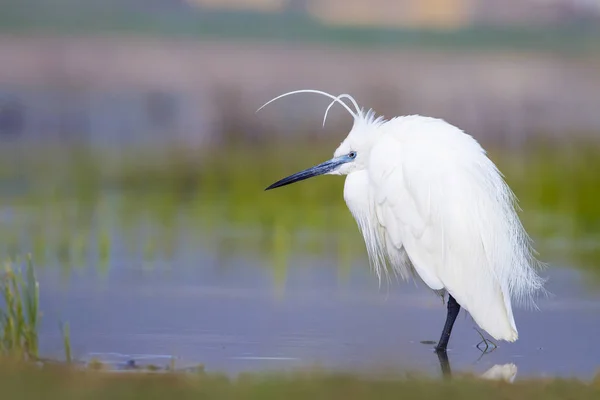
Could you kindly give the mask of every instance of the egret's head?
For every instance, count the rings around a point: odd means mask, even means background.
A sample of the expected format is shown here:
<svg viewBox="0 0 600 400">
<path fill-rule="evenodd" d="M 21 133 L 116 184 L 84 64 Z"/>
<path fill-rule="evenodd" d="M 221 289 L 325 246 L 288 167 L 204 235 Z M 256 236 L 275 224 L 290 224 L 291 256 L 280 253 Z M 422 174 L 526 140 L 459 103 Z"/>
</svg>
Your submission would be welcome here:
<svg viewBox="0 0 600 400">
<path fill-rule="evenodd" d="M 320 164 L 294 174 L 280 180 L 269 186 L 266 190 L 272 189 L 310 178 L 315 176 L 327 174 L 336 175 L 346 175 L 366 168 L 370 150 L 380 126 L 384 122 L 382 117 L 376 117 L 372 110 L 366 112 L 358 107 L 357 103 L 351 96 L 344 94 L 336 97 L 330 94 L 324 92 L 313 90 L 298 90 L 300 91 L 290 92 L 277 97 L 263 105 L 259 110 L 271 102 L 288 95 L 298 93 L 316 93 L 329 97 L 333 100 L 327 109 L 324 116 L 323 125 L 324 125 L 329 109 L 336 103 L 340 104 L 354 117 L 354 125 L 347 137 L 336 150 L 333 158 Z M 352 111 L 348 105 L 340 100 L 344 98 L 350 99 L 356 111 Z"/>
<path fill-rule="evenodd" d="M 348 162 L 340 164 L 338 168 L 329 173 L 331 174 L 340 175 L 347 175 L 353 172 L 366 169 L 371 148 L 380 131 L 379 128 L 383 122 L 383 117 L 376 117 L 372 110 L 365 112 L 362 110 L 358 110 L 354 120 L 354 125 L 347 137 L 342 142 L 334 152 L 334 159 L 346 159 L 351 158 Z"/>
</svg>

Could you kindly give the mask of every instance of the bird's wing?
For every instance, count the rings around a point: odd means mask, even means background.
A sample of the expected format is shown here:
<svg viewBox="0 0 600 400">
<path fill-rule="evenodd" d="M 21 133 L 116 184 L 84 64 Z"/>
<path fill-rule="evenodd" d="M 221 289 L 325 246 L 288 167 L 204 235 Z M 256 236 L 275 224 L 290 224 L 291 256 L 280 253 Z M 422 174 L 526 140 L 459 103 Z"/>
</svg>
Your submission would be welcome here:
<svg viewBox="0 0 600 400">
<path fill-rule="evenodd" d="M 497 339 L 515 339 L 516 335 L 507 287 L 497 278 L 494 261 L 490 259 L 495 250 L 495 227 L 502 225 L 491 191 L 477 164 L 480 160 L 476 157 L 462 159 L 465 147 L 459 147 L 458 153 L 436 141 L 430 136 L 416 136 L 408 140 L 390 134 L 382 137 L 372 149 L 369 160 L 369 178 L 378 220 L 397 249 L 404 248 L 417 274 L 433 290 L 446 289 L 473 317 L 480 326 Z M 477 146 L 472 148 L 466 147 L 467 156 L 481 148 Z M 458 135 L 447 146 L 456 146 L 455 140 L 466 140 Z M 471 146 L 474 141 L 469 137 L 462 145 Z M 504 240 L 501 228 L 497 240 Z"/>
<path fill-rule="evenodd" d="M 436 274 L 423 251 L 415 251 L 414 246 L 416 241 L 422 241 L 420 249 L 430 252 L 434 249 L 431 240 L 431 218 L 429 184 L 414 186 L 413 181 L 427 182 L 426 172 L 422 170 L 415 171 L 420 175 L 407 177 L 406 168 L 411 166 L 402 161 L 406 158 L 407 150 L 401 143 L 391 136 L 385 136 L 373 148 L 370 156 L 369 171 L 369 178 L 374 199 L 374 206 L 378 220 L 385 232 L 395 251 L 406 251 L 415 270 L 421 279 L 433 290 L 440 290 L 445 287 Z"/>
</svg>

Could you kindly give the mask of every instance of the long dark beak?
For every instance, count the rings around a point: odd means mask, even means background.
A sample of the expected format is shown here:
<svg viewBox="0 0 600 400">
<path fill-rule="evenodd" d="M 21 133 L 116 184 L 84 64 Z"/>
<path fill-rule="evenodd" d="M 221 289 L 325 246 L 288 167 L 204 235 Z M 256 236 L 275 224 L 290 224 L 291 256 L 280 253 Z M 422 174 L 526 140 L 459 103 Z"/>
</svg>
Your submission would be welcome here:
<svg viewBox="0 0 600 400">
<path fill-rule="evenodd" d="M 289 176 L 278 181 L 269 186 L 264 190 L 268 190 L 287 185 L 310 178 L 316 176 L 325 174 L 334 170 L 344 163 L 348 161 L 344 156 L 340 157 L 337 157 L 312 167 Z"/>
</svg>

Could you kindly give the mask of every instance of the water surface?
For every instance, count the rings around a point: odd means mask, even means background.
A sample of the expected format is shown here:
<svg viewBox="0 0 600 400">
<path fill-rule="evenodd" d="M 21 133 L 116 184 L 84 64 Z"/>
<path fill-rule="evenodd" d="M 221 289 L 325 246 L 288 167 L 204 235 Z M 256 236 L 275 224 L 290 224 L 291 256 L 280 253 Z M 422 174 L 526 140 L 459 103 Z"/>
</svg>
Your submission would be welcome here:
<svg viewBox="0 0 600 400">
<path fill-rule="evenodd" d="M 70 322 L 74 356 L 84 360 L 94 357 L 117 363 L 133 359 L 165 366 L 173 356 L 178 367 L 203 364 L 207 370 L 235 374 L 246 371 L 263 371 L 312 367 L 365 371 L 392 369 L 407 369 L 440 374 L 440 365 L 430 346 L 420 341 L 437 340 L 445 317 L 445 305 L 424 288 L 411 283 L 393 282 L 379 287 L 364 258 L 354 261 L 348 275 L 341 275 L 334 256 L 295 255 L 290 259 L 285 284 L 280 288 L 264 260 L 234 251 L 220 256 L 199 244 L 195 251 L 175 254 L 173 260 L 157 261 L 150 267 L 132 256 L 114 262 L 107 276 L 99 275 L 98 270 L 86 269 L 72 273 L 66 285 L 63 276 L 57 269 L 45 269 L 40 277 L 43 317 L 42 350 L 50 355 L 62 356 L 62 341 L 58 327 L 59 320 Z M 575 270 L 552 264 L 547 271 L 552 297 L 538 300 L 539 311 L 515 310 L 520 339 L 514 344 L 501 342 L 495 351 L 484 355 L 475 347 L 480 340 L 472 321 L 462 310 L 455 326 L 448 353 L 453 371 L 471 371 L 482 373 L 495 365 L 511 363 L 517 367 L 519 376 L 555 376 L 589 378 L 597 371 L 600 349 L 596 345 L 600 324 L 600 294 L 585 285 L 586 277 Z"/>
</svg>

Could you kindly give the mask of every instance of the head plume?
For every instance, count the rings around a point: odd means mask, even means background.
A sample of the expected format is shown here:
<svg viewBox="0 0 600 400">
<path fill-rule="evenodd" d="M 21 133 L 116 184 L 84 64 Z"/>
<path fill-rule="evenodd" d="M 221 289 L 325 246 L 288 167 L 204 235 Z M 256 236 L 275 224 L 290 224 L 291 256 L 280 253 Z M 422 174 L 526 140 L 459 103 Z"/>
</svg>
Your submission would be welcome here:
<svg viewBox="0 0 600 400">
<path fill-rule="evenodd" d="M 298 90 L 285 93 L 274 98 L 269 101 L 260 107 L 256 112 L 260 111 L 263 108 L 269 104 L 281 98 L 285 97 L 289 95 L 301 93 L 310 93 L 319 94 L 327 97 L 333 100 L 332 101 L 326 110 L 325 115 L 323 121 L 323 126 L 324 126 L 329 111 L 332 106 L 337 103 L 343 106 L 353 118 L 355 120 L 361 117 L 362 111 L 353 97 L 348 94 L 342 94 L 337 97 L 333 95 L 323 91 L 308 89 L 304 89 L 302 90 Z M 356 111 L 354 111 L 345 103 L 340 99 L 344 98 L 349 99 L 352 103 Z"/>
</svg>

